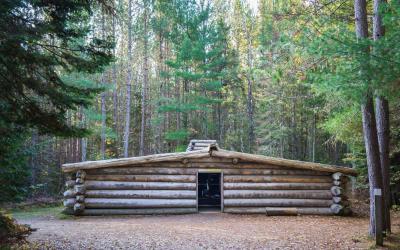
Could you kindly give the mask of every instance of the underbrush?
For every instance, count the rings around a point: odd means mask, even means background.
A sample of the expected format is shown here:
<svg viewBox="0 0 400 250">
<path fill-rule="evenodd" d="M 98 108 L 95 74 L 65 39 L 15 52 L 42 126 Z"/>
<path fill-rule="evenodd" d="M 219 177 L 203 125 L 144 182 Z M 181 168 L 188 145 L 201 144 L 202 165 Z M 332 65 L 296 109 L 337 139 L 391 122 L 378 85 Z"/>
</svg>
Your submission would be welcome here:
<svg viewBox="0 0 400 250">
<path fill-rule="evenodd" d="M 11 215 L 1 210 L 0 213 L 0 249 L 6 249 L 11 248 L 12 245 L 26 242 L 26 238 L 35 230 L 33 229 L 27 225 L 18 224 L 15 219 L 13 219 Z"/>
</svg>

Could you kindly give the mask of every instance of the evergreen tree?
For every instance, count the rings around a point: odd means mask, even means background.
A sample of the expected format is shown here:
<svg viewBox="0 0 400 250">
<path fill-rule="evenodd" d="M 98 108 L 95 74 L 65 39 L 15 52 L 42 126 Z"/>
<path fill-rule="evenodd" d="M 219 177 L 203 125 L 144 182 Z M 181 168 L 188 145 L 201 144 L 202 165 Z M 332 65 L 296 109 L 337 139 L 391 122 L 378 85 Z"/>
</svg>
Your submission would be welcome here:
<svg viewBox="0 0 400 250">
<path fill-rule="evenodd" d="M 168 36 L 174 47 L 175 56 L 171 60 L 167 60 L 166 63 L 171 70 L 167 75 L 171 79 L 179 83 L 180 97 L 166 100 L 160 108 L 159 112 L 177 112 L 181 118 L 175 130 L 166 134 L 166 138 L 181 143 L 186 143 L 189 136 L 203 135 L 203 137 L 209 137 L 218 136 L 218 132 L 216 119 L 212 119 L 212 110 L 221 103 L 220 97 L 223 86 L 227 84 L 232 78 L 232 72 L 234 72 L 235 64 L 227 45 L 227 26 L 220 20 L 212 20 L 213 9 L 209 4 L 201 3 L 194 1 L 180 1 L 167 4 L 164 9 L 164 13 L 170 25 L 171 29 Z"/>
<path fill-rule="evenodd" d="M 0 37 L 0 52 L 1 58 L 0 77 L 0 133 L 2 137 L 10 132 L 9 127 L 28 127 L 37 128 L 40 133 L 51 133 L 64 136 L 81 135 L 85 130 L 80 128 L 68 126 L 66 122 L 66 110 L 90 105 L 90 100 L 96 92 L 91 89 L 70 85 L 62 80 L 60 76 L 60 71 L 76 71 L 94 73 L 110 62 L 111 56 L 112 43 L 89 36 L 90 32 L 89 24 L 95 1 L 21 1 L 8 0 L 0 2 L 0 27 L 2 31 Z M 107 8 L 111 6 L 102 4 L 101 8 Z"/>
</svg>

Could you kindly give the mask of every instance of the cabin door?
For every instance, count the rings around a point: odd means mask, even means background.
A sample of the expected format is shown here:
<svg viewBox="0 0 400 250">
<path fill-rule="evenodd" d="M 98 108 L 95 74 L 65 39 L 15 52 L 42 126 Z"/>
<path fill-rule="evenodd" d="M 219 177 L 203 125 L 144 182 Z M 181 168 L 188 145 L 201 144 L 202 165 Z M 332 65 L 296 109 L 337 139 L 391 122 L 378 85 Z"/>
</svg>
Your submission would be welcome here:
<svg viewBox="0 0 400 250">
<path fill-rule="evenodd" d="M 198 203 L 199 211 L 221 211 L 221 173 L 198 173 Z"/>
</svg>

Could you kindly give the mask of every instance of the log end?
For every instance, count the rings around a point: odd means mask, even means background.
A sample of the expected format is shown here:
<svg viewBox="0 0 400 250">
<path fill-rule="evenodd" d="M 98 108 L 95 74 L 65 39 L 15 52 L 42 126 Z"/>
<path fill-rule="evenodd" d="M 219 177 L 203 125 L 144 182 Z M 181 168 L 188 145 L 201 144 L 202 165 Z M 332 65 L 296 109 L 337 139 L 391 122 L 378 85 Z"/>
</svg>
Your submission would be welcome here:
<svg viewBox="0 0 400 250">
<path fill-rule="evenodd" d="M 332 204 L 330 207 L 331 211 L 336 215 L 343 215 L 344 209 L 344 207 L 342 205 L 338 204 Z"/>
<path fill-rule="evenodd" d="M 74 188 L 74 190 L 77 195 L 81 195 L 85 193 L 86 189 L 87 188 L 83 185 L 76 185 Z"/>
<path fill-rule="evenodd" d="M 76 203 L 73 208 L 75 214 L 79 214 L 83 212 L 84 211 L 85 205 L 82 203 Z"/>
<path fill-rule="evenodd" d="M 331 191 L 332 195 L 337 196 L 341 196 L 339 195 L 343 194 L 343 189 L 340 187 L 336 186 L 332 186 L 331 189 Z"/>
</svg>

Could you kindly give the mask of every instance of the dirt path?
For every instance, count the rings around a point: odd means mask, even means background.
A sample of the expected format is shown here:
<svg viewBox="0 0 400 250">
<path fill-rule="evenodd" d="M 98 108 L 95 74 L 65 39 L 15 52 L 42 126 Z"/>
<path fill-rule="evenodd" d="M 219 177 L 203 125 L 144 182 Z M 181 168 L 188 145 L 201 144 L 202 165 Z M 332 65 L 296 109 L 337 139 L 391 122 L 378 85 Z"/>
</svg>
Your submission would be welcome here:
<svg viewBox="0 0 400 250">
<path fill-rule="evenodd" d="M 54 218 L 39 217 L 28 219 L 20 219 L 19 221 L 39 229 L 30 236 L 30 241 L 38 244 L 41 249 L 55 248 L 60 249 L 365 249 L 365 236 L 368 226 L 368 220 L 363 218 L 309 216 L 287 217 L 269 217 L 261 215 L 235 215 L 215 213 L 202 214 L 159 216 L 93 217 L 62 220 Z"/>
</svg>

